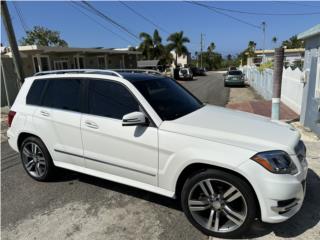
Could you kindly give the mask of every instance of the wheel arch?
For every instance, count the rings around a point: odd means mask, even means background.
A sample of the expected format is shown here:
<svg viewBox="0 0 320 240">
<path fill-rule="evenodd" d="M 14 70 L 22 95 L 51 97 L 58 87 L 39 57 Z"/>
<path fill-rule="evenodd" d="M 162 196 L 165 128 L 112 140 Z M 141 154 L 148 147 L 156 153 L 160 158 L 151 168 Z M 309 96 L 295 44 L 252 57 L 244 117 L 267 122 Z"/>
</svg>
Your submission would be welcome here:
<svg viewBox="0 0 320 240">
<path fill-rule="evenodd" d="M 34 137 L 38 138 L 42 141 L 40 137 L 34 134 L 27 132 L 21 132 L 18 137 L 17 140 L 17 146 L 20 151 L 20 148 L 24 140 L 29 137 Z"/>
<path fill-rule="evenodd" d="M 175 194 L 176 198 L 180 198 L 180 194 L 182 190 L 184 184 L 188 177 L 193 174 L 204 171 L 208 169 L 214 169 L 218 170 L 223 171 L 236 176 L 240 178 L 248 184 L 254 194 L 254 197 L 256 201 L 258 207 L 257 210 L 259 219 L 261 219 L 261 207 L 256 193 L 252 185 L 247 179 L 247 178 L 238 172 L 232 170 L 227 168 L 212 165 L 204 163 L 192 163 L 184 168 L 180 174 L 177 180 L 175 188 Z"/>
</svg>

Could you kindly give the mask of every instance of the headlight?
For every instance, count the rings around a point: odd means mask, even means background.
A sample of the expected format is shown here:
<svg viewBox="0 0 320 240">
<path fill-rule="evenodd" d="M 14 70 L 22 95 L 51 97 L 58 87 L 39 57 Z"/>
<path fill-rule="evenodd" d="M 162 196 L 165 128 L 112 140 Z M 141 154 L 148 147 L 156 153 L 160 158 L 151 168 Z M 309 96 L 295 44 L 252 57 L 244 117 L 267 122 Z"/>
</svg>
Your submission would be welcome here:
<svg viewBox="0 0 320 240">
<path fill-rule="evenodd" d="M 295 175 L 298 171 L 295 165 L 288 154 L 283 151 L 277 150 L 275 151 L 270 151 L 262 152 L 258 153 L 252 157 L 250 158 L 253 160 L 258 163 L 266 169 L 273 173 L 280 174 L 290 174 Z"/>
</svg>

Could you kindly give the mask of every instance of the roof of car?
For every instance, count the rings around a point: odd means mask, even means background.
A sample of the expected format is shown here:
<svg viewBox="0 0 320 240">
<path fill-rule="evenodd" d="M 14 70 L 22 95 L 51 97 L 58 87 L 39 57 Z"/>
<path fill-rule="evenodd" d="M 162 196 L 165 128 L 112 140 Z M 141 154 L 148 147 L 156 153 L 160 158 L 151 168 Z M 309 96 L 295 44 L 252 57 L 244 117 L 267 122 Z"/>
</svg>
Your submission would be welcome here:
<svg viewBox="0 0 320 240">
<path fill-rule="evenodd" d="M 150 74 L 144 73 L 136 73 L 124 72 L 119 73 L 121 74 L 123 78 L 131 82 L 143 81 L 148 80 L 154 80 L 166 78 L 165 76 L 159 75 Z"/>
<path fill-rule="evenodd" d="M 131 82 L 150 80 L 162 79 L 167 77 L 162 75 L 158 72 L 153 70 L 126 69 L 112 70 L 90 69 L 70 69 L 66 70 L 59 70 L 40 72 L 36 73 L 35 76 L 54 75 L 54 76 L 66 74 L 88 74 L 107 75 L 120 77 L 127 80 Z"/>
</svg>

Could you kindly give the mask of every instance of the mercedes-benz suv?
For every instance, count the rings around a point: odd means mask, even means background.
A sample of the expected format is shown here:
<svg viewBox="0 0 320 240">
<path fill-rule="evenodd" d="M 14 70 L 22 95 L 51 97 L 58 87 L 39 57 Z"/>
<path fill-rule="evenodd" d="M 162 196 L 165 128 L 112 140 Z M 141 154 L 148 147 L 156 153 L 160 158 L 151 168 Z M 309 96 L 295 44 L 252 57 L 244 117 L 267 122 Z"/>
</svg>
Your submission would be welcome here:
<svg viewBox="0 0 320 240">
<path fill-rule="evenodd" d="M 257 115 L 204 104 L 173 79 L 155 74 L 122 72 L 95 70 L 73 70 L 67 71 L 46 72 L 26 79 L 9 113 L 8 120 L 9 127 L 8 134 L 10 146 L 21 154 L 23 167 L 32 178 L 39 181 L 46 181 L 54 177 L 56 166 L 128 185 L 179 200 L 186 216 L 194 226 L 206 234 L 219 237 L 237 237 L 246 231 L 255 218 L 260 218 L 263 222 L 275 223 L 284 221 L 293 216 L 301 207 L 304 198 L 307 172 L 306 150 L 297 130 L 285 123 L 273 121 Z"/>
</svg>

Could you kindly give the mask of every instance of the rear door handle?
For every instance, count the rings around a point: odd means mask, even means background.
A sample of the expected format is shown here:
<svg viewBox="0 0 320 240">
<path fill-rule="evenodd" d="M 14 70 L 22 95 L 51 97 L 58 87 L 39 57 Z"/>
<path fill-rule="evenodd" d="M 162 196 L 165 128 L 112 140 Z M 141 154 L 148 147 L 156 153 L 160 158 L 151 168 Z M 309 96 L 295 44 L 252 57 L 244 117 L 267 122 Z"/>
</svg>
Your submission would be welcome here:
<svg viewBox="0 0 320 240">
<path fill-rule="evenodd" d="M 100 127 L 95 123 L 91 121 L 86 120 L 85 123 L 86 126 L 90 128 L 97 129 Z"/>
<path fill-rule="evenodd" d="M 50 113 L 44 110 L 42 110 L 41 109 L 40 114 L 47 117 L 50 116 Z"/>
</svg>

